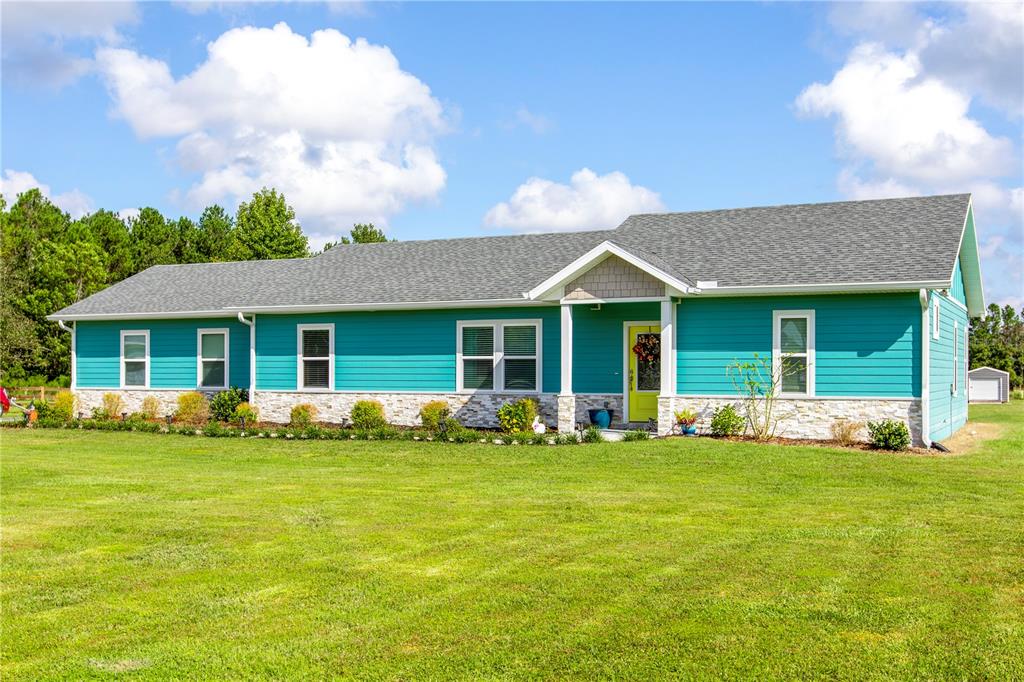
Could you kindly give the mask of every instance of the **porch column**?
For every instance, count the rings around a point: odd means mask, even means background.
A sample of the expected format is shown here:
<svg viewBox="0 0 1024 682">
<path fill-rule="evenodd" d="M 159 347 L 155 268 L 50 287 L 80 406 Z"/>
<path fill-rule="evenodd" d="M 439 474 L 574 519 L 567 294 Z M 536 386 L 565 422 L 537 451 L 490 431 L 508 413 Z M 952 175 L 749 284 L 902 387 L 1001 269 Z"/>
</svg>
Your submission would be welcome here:
<svg viewBox="0 0 1024 682">
<path fill-rule="evenodd" d="M 658 435 L 666 435 L 670 433 L 673 425 L 673 401 L 676 391 L 675 359 L 676 353 L 675 345 L 676 337 L 675 319 L 676 305 L 670 298 L 661 302 L 660 365 L 660 389 L 658 401 Z"/>
<path fill-rule="evenodd" d="M 558 405 L 558 432 L 571 432 L 575 427 L 576 402 L 572 384 L 573 370 L 573 316 L 571 304 L 562 303 L 561 308 L 560 351 L 560 390 L 557 401 Z"/>
</svg>

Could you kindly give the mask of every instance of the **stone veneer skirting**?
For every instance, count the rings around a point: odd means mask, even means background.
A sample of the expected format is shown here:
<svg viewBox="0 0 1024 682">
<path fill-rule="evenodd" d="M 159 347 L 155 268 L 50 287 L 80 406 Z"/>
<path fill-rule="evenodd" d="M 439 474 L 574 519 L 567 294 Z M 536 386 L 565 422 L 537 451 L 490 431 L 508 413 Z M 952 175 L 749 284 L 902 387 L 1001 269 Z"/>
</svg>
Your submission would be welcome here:
<svg viewBox="0 0 1024 682">
<path fill-rule="evenodd" d="M 466 426 L 497 427 L 496 411 L 502 404 L 521 398 L 523 394 L 495 393 L 460 394 L 446 393 L 309 393 L 289 391 L 257 391 L 254 401 L 264 421 L 283 424 L 289 422 L 292 406 L 308 402 L 318 408 L 320 421 L 339 423 L 348 420 L 355 401 L 366 399 L 378 400 L 384 405 L 385 415 L 390 423 L 402 426 L 420 425 L 419 411 L 424 403 L 434 400 L 446 400 L 454 416 Z M 896 419 L 907 423 L 915 444 L 921 444 L 921 404 L 919 399 L 852 399 L 823 397 L 811 399 L 777 399 L 776 411 L 779 419 L 778 436 L 791 438 L 830 439 L 832 424 L 838 420 L 866 422 L 887 419 Z M 624 422 L 622 394 L 578 394 L 570 397 L 544 393 L 528 396 L 537 401 L 541 418 L 549 428 L 556 427 L 563 431 L 574 429 L 576 423 L 589 424 L 588 409 L 608 407 L 614 410 L 614 423 Z M 140 411 L 144 397 L 152 395 L 160 400 L 160 417 L 176 410 L 178 396 L 192 391 L 169 389 L 130 390 L 75 388 L 78 401 L 77 410 L 87 416 L 101 406 L 104 393 L 116 393 L 121 397 L 126 412 Z M 671 433 L 674 423 L 673 412 L 690 407 L 698 412 L 698 432 L 708 433 L 713 412 L 723 405 L 732 403 L 742 415 L 743 403 L 738 399 L 676 396 L 659 398 L 658 432 L 661 436 Z M 868 435 L 865 427 L 859 435 L 867 441 Z M 211 398 L 217 391 L 204 393 Z"/>
<path fill-rule="evenodd" d="M 905 422 L 908 426 L 914 443 L 920 445 L 922 429 L 921 400 L 916 398 L 898 398 L 854 399 L 821 397 L 809 399 L 777 399 L 775 410 L 779 420 L 776 436 L 787 438 L 832 439 L 832 425 L 839 420 L 863 422 L 891 419 Z M 659 412 L 658 429 L 661 436 L 671 432 L 674 425 L 673 413 L 678 410 L 693 409 L 698 413 L 698 433 L 709 433 L 712 414 L 715 410 L 726 404 L 733 404 L 740 414 L 744 414 L 742 401 L 737 399 L 688 397 L 659 398 Z M 858 435 L 863 440 L 869 440 L 866 427 L 861 429 Z"/>
</svg>

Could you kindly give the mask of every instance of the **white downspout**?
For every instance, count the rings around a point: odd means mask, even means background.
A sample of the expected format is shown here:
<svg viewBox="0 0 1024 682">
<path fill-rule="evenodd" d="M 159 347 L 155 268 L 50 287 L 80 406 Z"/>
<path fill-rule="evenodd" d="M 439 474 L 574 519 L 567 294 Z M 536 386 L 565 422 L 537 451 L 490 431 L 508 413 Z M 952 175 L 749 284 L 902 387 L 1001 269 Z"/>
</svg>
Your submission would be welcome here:
<svg viewBox="0 0 1024 682">
<path fill-rule="evenodd" d="M 71 327 L 68 327 L 64 320 L 57 320 L 58 327 L 63 330 L 71 333 L 71 367 L 70 388 L 73 392 L 77 387 L 77 365 L 76 356 L 77 354 L 76 341 L 77 333 L 76 335 L 77 323 L 73 322 Z"/>
<path fill-rule="evenodd" d="M 930 348 L 931 324 L 929 316 L 930 309 L 929 294 L 927 289 L 922 288 L 919 292 L 920 303 L 922 311 L 921 324 L 922 333 L 921 384 L 921 424 L 922 432 L 921 436 L 923 444 L 927 447 L 931 447 L 929 410 L 930 402 L 930 383 L 929 379 L 930 373 Z"/>
<path fill-rule="evenodd" d="M 249 391 L 249 398 L 250 404 L 255 404 L 256 378 L 256 329 L 255 325 L 256 315 L 252 313 L 250 321 L 245 319 L 243 312 L 238 312 L 237 317 L 238 321 L 250 328 L 250 337 L 249 362 L 250 366 Z"/>
</svg>

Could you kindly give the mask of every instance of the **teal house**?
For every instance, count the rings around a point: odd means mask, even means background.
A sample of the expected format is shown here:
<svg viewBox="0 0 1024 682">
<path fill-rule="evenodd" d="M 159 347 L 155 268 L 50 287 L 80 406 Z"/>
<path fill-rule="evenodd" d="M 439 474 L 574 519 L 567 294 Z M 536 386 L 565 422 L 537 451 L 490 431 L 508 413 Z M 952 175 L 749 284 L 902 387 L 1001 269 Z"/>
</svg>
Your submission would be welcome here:
<svg viewBox="0 0 1024 682">
<path fill-rule="evenodd" d="M 286 422 L 294 404 L 313 403 L 324 421 L 343 423 L 356 399 L 373 398 L 382 402 L 390 422 L 416 425 L 421 405 L 441 398 L 466 425 L 494 426 L 497 407 L 520 396 L 534 397 L 547 424 L 563 431 L 587 420 L 588 409 L 611 408 L 616 423 L 656 423 L 660 434 L 672 431 L 674 410 L 693 408 L 705 429 L 713 410 L 740 397 L 729 367 L 761 357 L 778 389 L 779 435 L 827 439 L 838 420 L 898 419 L 907 423 L 918 444 L 946 439 L 966 422 L 968 320 L 983 313 L 984 299 L 970 195 L 955 195 L 631 216 L 616 228 L 598 231 L 344 245 L 307 259 L 155 266 L 50 316 L 72 335 L 72 385 L 84 412 L 100 404 L 104 393 L 118 392 L 131 411 L 152 394 L 169 414 L 182 392 L 246 387 L 265 421 Z"/>
</svg>

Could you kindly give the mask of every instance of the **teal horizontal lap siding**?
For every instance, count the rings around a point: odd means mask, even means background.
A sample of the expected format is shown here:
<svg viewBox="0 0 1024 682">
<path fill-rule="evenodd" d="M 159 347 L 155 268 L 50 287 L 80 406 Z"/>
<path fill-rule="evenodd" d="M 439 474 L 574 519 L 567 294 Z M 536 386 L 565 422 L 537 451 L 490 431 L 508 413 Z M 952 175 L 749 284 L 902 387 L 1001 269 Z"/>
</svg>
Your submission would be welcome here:
<svg viewBox="0 0 1024 682">
<path fill-rule="evenodd" d="M 686 298 L 677 307 L 677 389 L 680 394 L 716 395 L 736 393 L 736 389 L 729 375 L 729 367 L 737 361 L 753 361 L 755 354 L 770 361 L 772 350 L 773 310 L 815 310 L 816 397 L 916 397 L 920 395 L 921 357 L 920 331 L 921 313 L 917 293 L 815 296 L 782 296 L 735 298 Z"/>
<path fill-rule="evenodd" d="M 557 305 L 544 307 L 333 313 L 298 315 L 257 315 L 257 390 L 297 390 L 297 325 L 334 323 L 335 390 L 378 392 L 455 392 L 456 385 L 457 322 L 463 320 L 496 320 L 541 319 L 542 391 L 558 392 L 560 379 L 559 312 Z"/>
<path fill-rule="evenodd" d="M 959 257 L 956 262 L 953 274 L 952 283 L 950 294 L 954 299 L 966 307 L 967 303 L 966 299 L 965 286 Z"/>
<path fill-rule="evenodd" d="M 940 326 L 939 339 L 929 338 L 929 434 L 931 439 L 940 441 L 950 436 L 967 422 L 967 397 L 964 355 L 964 330 L 968 323 L 967 312 L 940 294 L 932 293 L 932 301 L 937 301 L 941 309 L 939 318 Z M 934 322 L 934 306 L 929 306 L 930 329 Z M 957 375 L 957 395 L 952 393 L 954 371 Z M 954 328 L 957 341 L 957 358 L 954 362 Z"/>
<path fill-rule="evenodd" d="M 201 328 L 227 328 L 229 332 L 229 384 L 247 388 L 249 384 L 249 328 L 233 318 L 209 319 L 76 322 L 76 385 L 81 388 L 118 388 L 120 381 L 120 334 L 122 330 L 148 330 L 150 338 L 150 389 L 193 389 L 197 387 L 197 330 Z"/>
<path fill-rule="evenodd" d="M 624 323 L 628 321 L 645 321 L 660 325 L 660 304 L 656 302 L 603 304 L 597 311 L 594 306 L 584 304 L 573 305 L 573 391 L 577 393 L 623 393 L 624 340 Z"/>
</svg>

